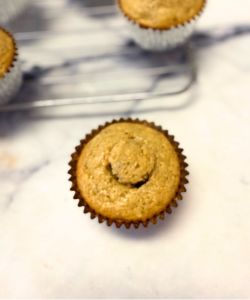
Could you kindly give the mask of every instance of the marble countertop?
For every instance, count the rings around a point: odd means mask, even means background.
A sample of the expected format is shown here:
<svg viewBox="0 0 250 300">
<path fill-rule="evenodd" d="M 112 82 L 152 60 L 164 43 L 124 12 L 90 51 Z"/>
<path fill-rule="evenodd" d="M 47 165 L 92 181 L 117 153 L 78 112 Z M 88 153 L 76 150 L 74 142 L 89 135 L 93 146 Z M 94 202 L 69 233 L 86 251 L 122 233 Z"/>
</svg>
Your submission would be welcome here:
<svg viewBox="0 0 250 300">
<path fill-rule="evenodd" d="M 124 104 L 69 107 L 0 114 L 0 297 L 51 298 L 154 298 L 162 297 L 179 298 L 250 298 L 250 131 L 250 61 L 249 54 L 250 44 L 249 1 L 219 0 L 209 0 L 206 11 L 198 25 L 195 46 L 195 59 L 198 69 L 198 83 L 183 95 Z M 77 144 L 90 130 L 107 121 L 122 116 L 138 117 L 160 124 L 174 135 L 184 149 L 188 159 L 190 173 L 188 191 L 177 209 L 164 221 L 145 229 L 132 230 L 110 228 L 84 215 L 73 199 L 67 174 L 70 155 Z M 20 49 L 26 81 L 21 94 L 30 99 L 42 99 L 51 96 L 59 97 L 84 93 L 102 92 L 108 88 L 123 91 L 126 86 L 144 88 L 149 82 L 141 76 L 133 82 L 126 75 L 119 81 L 110 80 L 106 75 L 114 62 L 114 58 L 99 61 L 92 59 L 76 64 L 82 45 L 90 45 L 84 51 L 98 50 L 98 43 L 108 48 L 108 44 L 123 40 L 123 33 L 111 29 L 116 17 L 101 18 L 85 15 L 90 1 L 45 1 L 33 3 L 25 13 L 36 19 L 36 23 L 31 24 L 32 18 L 21 18 L 9 25 L 19 39 L 25 39 L 21 32 L 29 31 L 31 25 L 35 32 L 54 30 L 85 30 L 85 35 L 74 32 L 79 48 L 73 48 L 73 34 L 47 38 L 37 41 L 27 39 Z M 98 78 L 64 81 L 62 77 L 73 75 L 80 70 L 97 70 Z M 104 23 L 108 32 L 98 37 L 87 29 L 102 28 Z M 40 82 L 28 82 L 34 71 Z M 135 64 L 128 61 L 122 66 L 130 70 Z M 50 84 L 59 77 L 60 84 Z"/>
</svg>

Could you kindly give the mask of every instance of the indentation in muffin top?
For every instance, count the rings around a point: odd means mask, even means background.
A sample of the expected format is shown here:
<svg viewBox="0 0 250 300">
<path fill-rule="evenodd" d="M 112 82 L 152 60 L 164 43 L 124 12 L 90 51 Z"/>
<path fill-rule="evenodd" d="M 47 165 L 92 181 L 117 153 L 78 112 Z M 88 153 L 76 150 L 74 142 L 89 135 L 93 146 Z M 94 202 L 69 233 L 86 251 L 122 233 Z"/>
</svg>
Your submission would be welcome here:
<svg viewBox="0 0 250 300">
<path fill-rule="evenodd" d="M 98 213 L 104 216 L 111 218 L 130 221 L 145 220 L 164 210 L 174 197 L 180 181 L 180 165 L 177 154 L 174 148 L 165 135 L 161 132 L 146 125 L 136 123 L 122 122 L 112 124 L 103 129 L 86 144 L 81 153 L 77 165 L 77 182 L 80 192 L 87 203 Z"/>
</svg>

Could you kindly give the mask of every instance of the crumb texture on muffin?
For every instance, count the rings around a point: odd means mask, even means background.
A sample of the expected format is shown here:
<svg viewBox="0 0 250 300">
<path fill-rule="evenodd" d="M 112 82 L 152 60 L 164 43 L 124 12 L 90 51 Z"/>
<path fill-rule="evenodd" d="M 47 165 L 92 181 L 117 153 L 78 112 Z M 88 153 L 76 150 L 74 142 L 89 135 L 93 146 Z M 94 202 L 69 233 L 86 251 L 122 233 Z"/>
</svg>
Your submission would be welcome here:
<svg viewBox="0 0 250 300">
<path fill-rule="evenodd" d="M 163 133 L 146 125 L 137 123 L 130 123 L 124 122 L 111 124 L 103 129 L 90 140 L 84 147 L 81 152 L 77 163 L 76 174 L 77 185 L 82 196 L 88 204 L 91 207 L 99 214 L 109 218 L 124 221 L 131 221 L 146 220 L 163 211 L 172 200 L 174 198 L 180 182 L 180 164 L 177 153 L 170 142 Z"/>
<path fill-rule="evenodd" d="M 0 78 L 4 77 L 4 76 L 9 69 L 13 62 L 14 57 L 15 53 L 15 47 L 13 39 L 10 34 L 9 34 L 4 30 L 0 28 Z"/>
<path fill-rule="evenodd" d="M 155 29 L 167 29 L 178 25 L 183 24 L 194 18 L 202 9 L 205 3 L 205 0 L 118 0 L 120 6 L 122 10 L 126 16 L 140 25 L 144 27 Z"/>
</svg>

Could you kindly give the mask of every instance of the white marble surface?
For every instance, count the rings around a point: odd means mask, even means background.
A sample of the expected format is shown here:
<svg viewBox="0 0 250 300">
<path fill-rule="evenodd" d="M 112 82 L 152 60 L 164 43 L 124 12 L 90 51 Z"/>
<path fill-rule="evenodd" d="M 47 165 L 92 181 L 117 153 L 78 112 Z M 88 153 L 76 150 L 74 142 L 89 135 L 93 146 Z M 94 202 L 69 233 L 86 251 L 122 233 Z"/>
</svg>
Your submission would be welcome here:
<svg viewBox="0 0 250 300">
<path fill-rule="evenodd" d="M 210 0 L 206 11 L 199 25 L 199 30 L 215 29 L 224 36 L 241 24 L 246 34 L 229 35 L 227 39 L 218 39 L 204 47 L 199 47 L 196 52 L 199 71 L 198 85 L 187 94 L 181 98 L 160 99 L 149 102 L 139 102 L 130 115 L 131 103 L 119 107 L 119 112 L 112 106 L 73 108 L 65 111 L 53 110 L 7 114 L 0 114 L 0 297 L 7 298 L 17 297 L 34 298 L 86 298 L 158 297 L 225 298 L 250 298 L 250 135 L 249 131 L 250 123 L 250 61 L 249 54 L 250 44 L 249 1 Z M 70 154 L 80 139 L 93 128 L 105 121 L 122 115 L 122 111 L 128 115 L 154 121 L 173 133 L 180 142 L 188 158 L 190 173 L 188 191 L 179 207 L 167 220 L 147 229 L 130 230 L 110 228 L 90 219 L 88 215 L 83 215 L 82 211 L 73 200 L 67 173 Z M 30 43 L 29 63 L 25 57 L 26 66 L 37 59 Z M 68 23 L 59 18 L 57 22 L 63 27 L 74 26 L 75 19 Z M 51 61 L 41 61 L 41 65 L 54 63 L 56 59 L 51 57 Z M 90 25 L 102 21 L 89 19 Z M 72 92 L 65 87 L 62 93 Z M 69 49 L 64 55 L 72 55 Z M 183 105 L 183 97 L 189 104 Z"/>
</svg>

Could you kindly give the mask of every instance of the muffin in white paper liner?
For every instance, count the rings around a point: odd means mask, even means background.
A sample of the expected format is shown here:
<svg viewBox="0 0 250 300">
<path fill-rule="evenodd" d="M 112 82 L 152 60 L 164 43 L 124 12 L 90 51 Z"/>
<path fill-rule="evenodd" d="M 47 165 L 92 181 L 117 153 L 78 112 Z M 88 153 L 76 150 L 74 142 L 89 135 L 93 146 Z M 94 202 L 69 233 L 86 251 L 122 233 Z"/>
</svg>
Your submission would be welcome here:
<svg viewBox="0 0 250 300">
<path fill-rule="evenodd" d="M 10 101 L 16 94 L 20 88 L 20 87 L 22 83 L 22 74 L 21 69 L 20 62 L 18 58 L 18 52 L 15 41 L 11 34 L 6 31 L 2 28 L 0 28 L 3 31 L 12 38 L 14 45 L 14 54 L 12 62 L 5 73 L 1 78 L 0 76 L 0 105 L 4 104 Z"/>
<path fill-rule="evenodd" d="M 0 78 L 0 105 L 9 102 L 17 93 L 20 88 L 22 81 L 22 75 L 19 61 L 14 61 L 14 65 L 4 77 L 5 78 Z"/>
<path fill-rule="evenodd" d="M 148 27 L 142 26 L 138 23 L 125 14 L 122 9 L 118 0 L 118 7 L 120 12 L 126 23 L 132 38 L 142 49 L 152 51 L 162 51 L 176 47 L 186 42 L 194 32 L 196 23 L 203 12 L 207 3 L 205 2 L 201 10 L 193 18 L 186 22 L 170 28 L 162 29 L 155 29 Z"/>
<path fill-rule="evenodd" d="M 25 8 L 29 0 L 0 0 L 0 25 L 8 22 L 12 19 L 19 15 Z"/>
</svg>

